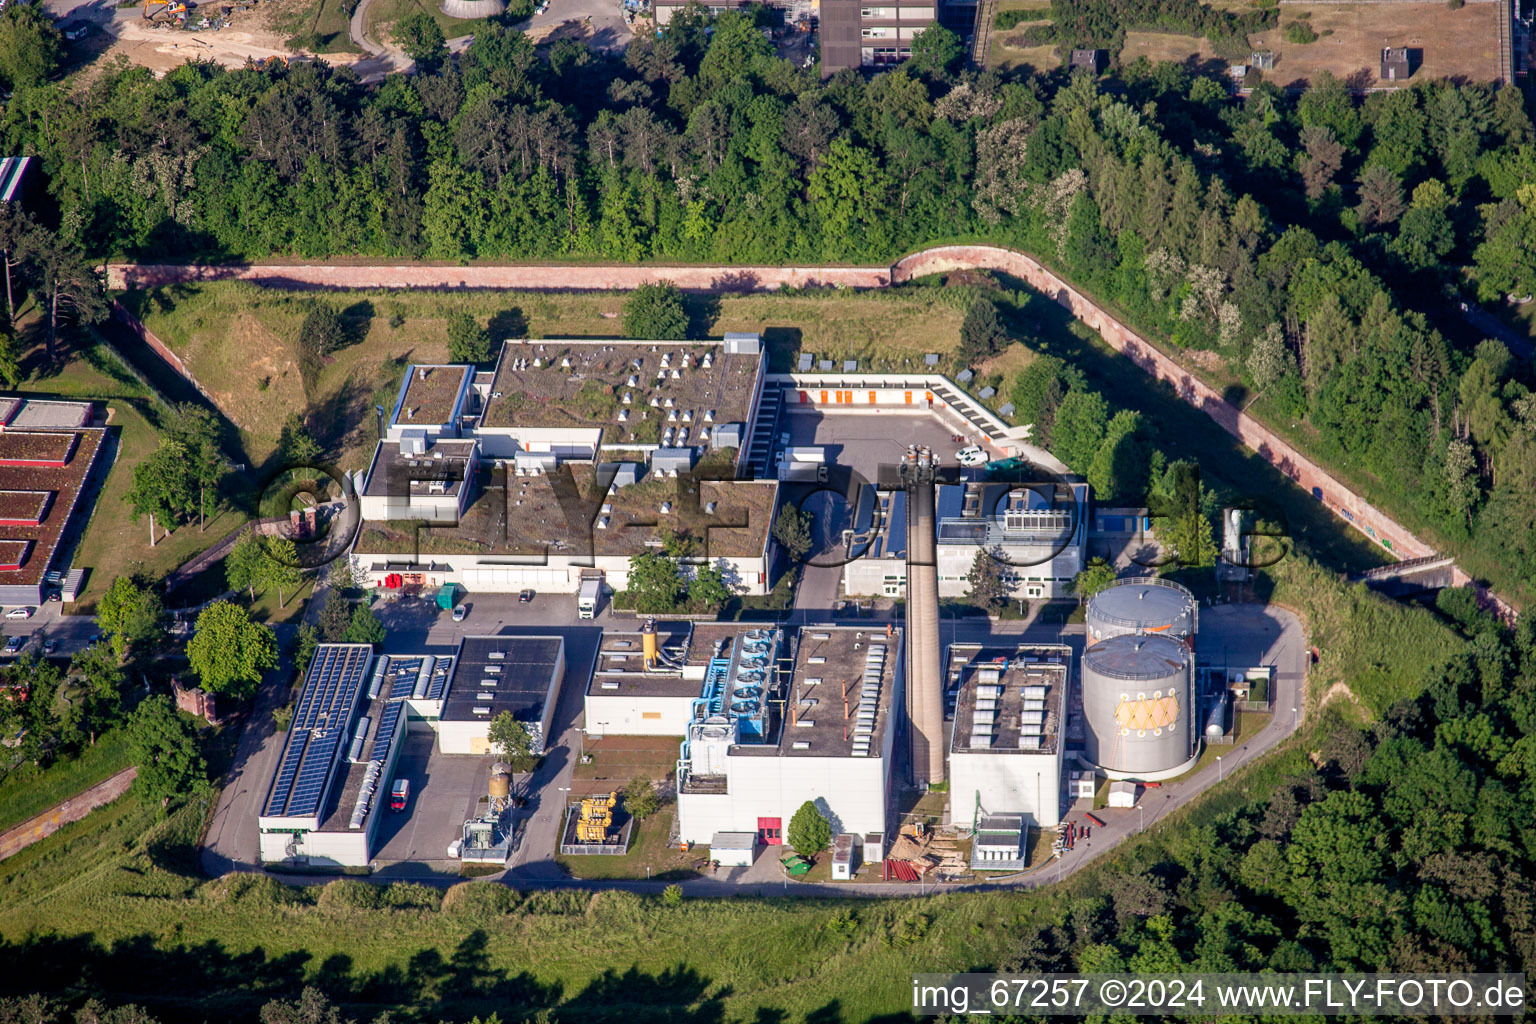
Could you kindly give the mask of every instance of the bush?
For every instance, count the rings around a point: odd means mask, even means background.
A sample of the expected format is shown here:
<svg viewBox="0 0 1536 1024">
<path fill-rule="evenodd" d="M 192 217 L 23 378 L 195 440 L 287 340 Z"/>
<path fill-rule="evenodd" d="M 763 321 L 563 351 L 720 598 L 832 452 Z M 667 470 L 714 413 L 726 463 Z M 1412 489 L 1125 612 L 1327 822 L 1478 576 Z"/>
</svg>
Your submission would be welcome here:
<svg viewBox="0 0 1536 1024">
<path fill-rule="evenodd" d="M 441 909 L 445 913 L 481 920 L 513 913 L 518 908 L 519 896 L 516 891 L 501 883 L 471 882 L 461 882 L 449 888 L 442 898 Z"/>
<path fill-rule="evenodd" d="M 681 885 L 675 883 L 667 886 L 664 890 L 662 896 L 662 901 L 664 905 L 671 906 L 676 906 L 681 904 L 684 896 Z"/>
<path fill-rule="evenodd" d="M 384 904 L 379 887 L 371 883 L 347 879 L 341 879 L 329 883 L 323 887 L 317 901 L 318 906 L 325 909 L 368 910 L 381 909 Z"/>
<path fill-rule="evenodd" d="M 652 340 L 684 340 L 687 336 L 689 318 L 679 288 L 670 282 L 640 285 L 632 292 L 622 308 L 625 335 L 631 339 Z"/>
<path fill-rule="evenodd" d="M 999 30 L 1005 30 L 1012 29 L 1021 22 L 1033 20 L 1040 20 L 1040 13 L 1024 10 L 1008 10 L 998 12 L 994 19 L 994 27 Z"/>
<path fill-rule="evenodd" d="M 795 813 L 790 822 L 787 838 L 794 850 L 801 855 L 810 856 L 827 848 L 831 840 L 831 827 L 827 819 L 812 801 L 806 801 Z"/>
<path fill-rule="evenodd" d="M 1317 33 L 1308 25 L 1300 21 L 1292 21 L 1285 26 L 1284 35 L 1287 41 L 1296 44 L 1306 44 L 1314 42 L 1318 39 Z"/>
<path fill-rule="evenodd" d="M 450 355 L 455 363 L 483 363 L 489 360 L 492 348 L 491 340 L 487 331 L 481 327 L 475 317 L 466 312 L 458 312 L 450 316 L 447 327 Z"/>
<path fill-rule="evenodd" d="M 442 891 L 434 887 L 408 882 L 396 882 L 383 887 L 379 893 L 380 905 L 387 908 L 436 910 L 440 908 L 443 898 Z"/>
</svg>

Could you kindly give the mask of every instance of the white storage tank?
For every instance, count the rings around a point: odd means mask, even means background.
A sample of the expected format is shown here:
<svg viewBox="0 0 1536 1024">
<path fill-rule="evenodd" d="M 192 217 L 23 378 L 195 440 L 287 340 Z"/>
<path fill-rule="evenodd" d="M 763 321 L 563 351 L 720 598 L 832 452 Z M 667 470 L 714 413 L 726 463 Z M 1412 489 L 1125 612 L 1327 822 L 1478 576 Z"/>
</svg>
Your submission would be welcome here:
<svg viewBox="0 0 1536 1024">
<path fill-rule="evenodd" d="M 1174 582 L 1155 577 L 1135 577 L 1118 580 L 1089 599 L 1086 614 L 1086 630 L 1089 644 L 1094 644 L 1115 636 L 1138 633 L 1169 635 L 1191 645 L 1197 628 L 1197 602 L 1189 590 Z"/>
<path fill-rule="evenodd" d="M 1093 644 L 1084 652 L 1080 677 L 1086 733 L 1085 758 L 1108 778 L 1152 781 L 1175 777 L 1192 768 L 1198 752 L 1193 686 L 1193 654 L 1183 642 L 1168 634 L 1120 634 Z"/>
</svg>

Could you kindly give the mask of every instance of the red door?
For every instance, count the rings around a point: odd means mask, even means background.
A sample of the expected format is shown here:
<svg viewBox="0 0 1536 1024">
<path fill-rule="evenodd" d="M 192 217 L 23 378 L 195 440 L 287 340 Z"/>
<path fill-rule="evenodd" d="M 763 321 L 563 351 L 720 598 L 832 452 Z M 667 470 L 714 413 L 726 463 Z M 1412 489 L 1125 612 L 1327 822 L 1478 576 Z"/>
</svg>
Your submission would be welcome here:
<svg viewBox="0 0 1536 1024">
<path fill-rule="evenodd" d="M 782 819 L 777 817 L 758 817 L 757 833 L 759 841 L 765 845 L 774 846 L 782 845 L 783 840 L 782 833 Z"/>
</svg>

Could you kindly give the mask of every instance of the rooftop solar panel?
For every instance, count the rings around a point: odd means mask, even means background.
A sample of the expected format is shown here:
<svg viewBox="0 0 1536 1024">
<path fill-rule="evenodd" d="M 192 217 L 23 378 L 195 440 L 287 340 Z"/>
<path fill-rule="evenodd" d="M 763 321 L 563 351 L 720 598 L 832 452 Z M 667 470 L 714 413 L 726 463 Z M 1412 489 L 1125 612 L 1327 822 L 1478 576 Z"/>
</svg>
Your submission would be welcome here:
<svg viewBox="0 0 1536 1024">
<path fill-rule="evenodd" d="M 391 702 L 386 707 L 381 717 L 379 728 L 376 733 L 371 755 L 371 760 L 383 762 L 387 759 L 388 752 L 403 704 L 398 702 Z"/>
<path fill-rule="evenodd" d="M 265 813 L 269 816 L 305 816 L 318 814 L 337 762 L 336 754 L 343 740 L 350 737 L 350 731 L 371 658 L 371 649 L 365 645 L 326 645 L 316 649 L 290 729 L 284 756 L 270 790 Z"/>
</svg>

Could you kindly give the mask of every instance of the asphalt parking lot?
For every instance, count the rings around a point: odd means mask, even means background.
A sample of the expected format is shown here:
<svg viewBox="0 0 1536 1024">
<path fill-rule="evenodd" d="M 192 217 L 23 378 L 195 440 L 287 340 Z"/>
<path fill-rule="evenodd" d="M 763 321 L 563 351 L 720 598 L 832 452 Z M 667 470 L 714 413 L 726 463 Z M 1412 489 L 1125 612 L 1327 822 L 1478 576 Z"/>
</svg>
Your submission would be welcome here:
<svg viewBox="0 0 1536 1024">
<path fill-rule="evenodd" d="M 492 755 L 448 755 L 437 752 L 434 733 L 422 728 L 409 732 L 392 776 L 386 784 L 391 789 L 396 778 L 410 781 L 410 797 L 404 813 L 386 810 L 378 828 L 375 859 L 382 863 L 404 861 L 450 865 L 446 850 L 452 841 L 461 838 L 463 822 L 479 812 L 479 799 L 487 794 Z"/>
<path fill-rule="evenodd" d="M 920 444 L 930 447 L 946 465 L 956 465 L 954 455 L 960 448 L 976 442 L 972 436 L 955 442 L 956 432 L 931 412 L 829 413 L 819 410 L 806 410 L 790 406 L 788 414 L 781 421 L 780 431 L 789 433 L 791 446 L 818 446 L 826 448 L 829 461 L 853 469 L 869 481 L 879 481 L 881 465 L 889 466 L 892 475 L 909 444 Z"/>
</svg>

